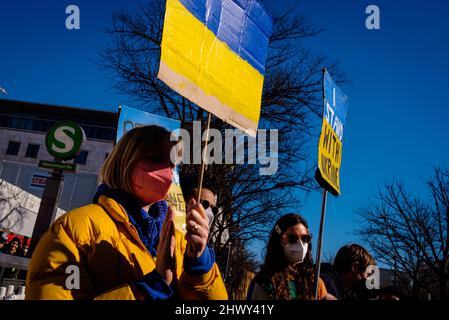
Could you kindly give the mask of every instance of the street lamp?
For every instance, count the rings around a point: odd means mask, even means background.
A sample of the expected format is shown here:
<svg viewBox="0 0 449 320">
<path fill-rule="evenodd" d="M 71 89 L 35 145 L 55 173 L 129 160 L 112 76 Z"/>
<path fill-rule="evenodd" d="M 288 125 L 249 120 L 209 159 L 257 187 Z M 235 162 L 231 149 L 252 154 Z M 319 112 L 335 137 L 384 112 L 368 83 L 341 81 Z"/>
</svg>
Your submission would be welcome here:
<svg viewBox="0 0 449 320">
<path fill-rule="evenodd" d="M 7 95 L 7 91 L 2 87 L 0 87 L 0 93 L 2 93 L 6 95 Z"/>
</svg>

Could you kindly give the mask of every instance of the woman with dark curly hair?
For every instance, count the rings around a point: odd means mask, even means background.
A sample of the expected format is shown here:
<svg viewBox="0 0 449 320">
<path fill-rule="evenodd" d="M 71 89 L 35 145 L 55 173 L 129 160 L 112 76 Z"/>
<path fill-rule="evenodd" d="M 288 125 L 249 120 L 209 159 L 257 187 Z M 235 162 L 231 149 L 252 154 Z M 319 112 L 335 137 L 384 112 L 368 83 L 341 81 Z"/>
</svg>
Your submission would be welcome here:
<svg viewBox="0 0 449 320">
<path fill-rule="evenodd" d="M 256 276 L 249 290 L 248 298 L 252 300 L 314 300 L 315 267 L 312 258 L 311 237 L 306 220 L 302 216 L 295 214 L 288 214 L 281 217 L 276 223 L 272 231 L 267 247 L 267 252 L 265 260 L 260 272 Z M 327 299 L 327 292 L 323 281 L 319 278 L 318 295 L 319 299 Z"/>
</svg>

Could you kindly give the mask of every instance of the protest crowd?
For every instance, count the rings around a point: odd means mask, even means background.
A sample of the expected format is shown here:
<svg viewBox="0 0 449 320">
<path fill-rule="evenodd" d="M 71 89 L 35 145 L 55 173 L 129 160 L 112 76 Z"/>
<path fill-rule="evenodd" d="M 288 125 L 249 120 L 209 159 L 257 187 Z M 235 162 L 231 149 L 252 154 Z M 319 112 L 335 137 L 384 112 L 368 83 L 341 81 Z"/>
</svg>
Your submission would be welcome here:
<svg viewBox="0 0 449 320">
<path fill-rule="evenodd" d="M 100 184 L 91 204 L 73 210 L 57 219 L 40 240 L 33 253 L 26 276 L 25 299 L 140 299 L 159 300 L 163 299 L 238 300 L 315 300 L 314 281 L 318 281 L 318 300 L 362 301 L 367 300 L 398 300 L 407 298 L 400 288 L 393 287 L 371 290 L 367 289 L 366 280 L 370 275 L 367 268 L 377 264 L 368 251 L 358 244 L 348 244 L 337 252 L 333 264 L 323 262 L 319 279 L 315 279 L 315 265 L 313 260 L 312 241 L 308 223 L 299 213 L 285 214 L 277 220 L 267 240 L 265 258 L 259 270 L 243 270 L 234 283 L 225 285 L 222 274 L 216 262 L 209 232 L 214 218 L 218 211 L 216 192 L 211 181 L 205 181 L 199 197 L 195 177 L 180 177 L 187 208 L 185 235 L 174 226 L 174 209 L 164 200 L 172 182 L 172 171 L 175 167 L 170 158 L 170 150 L 177 143 L 170 141 L 170 131 L 155 125 L 133 128 L 124 135 L 105 161 L 100 173 Z M 12 238 L 7 244 L 2 237 L 2 252 L 11 255 L 26 255 L 28 246 L 21 246 L 20 239 Z M 79 287 L 68 289 L 66 281 L 68 276 L 64 269 L 68 266 L 76 266 L 79 270 Z"/>
<path fill-rule="evenodd" d="M 345 243 L 332 258 L 322 262 L 321 253 L 327 193 L 339 197 L 343 147 L 343 134 L 349 99 L 338 86 L 345 83 L 335 65 L 317 58 L 302 70 L 304 48 L 290 49 L 290 40 L 297 40 L 319 32 L 300 27 L 305 21 L 288 18 L 287 14 L 272 17 L 258 1 L 222 1 L 166 0 L 164 8 L 156 1 L 142 14 L 155 24 L 148 27 L 123 14 L 114 14 L 114 28 L 108 33 L 120 33 L 119 49 L 104 50 L 100 65 L 107 70 L 112 65 L 126 76 L 119 86 L 141 98 L 153 108 L 155 122 L 147 122 L 143 111 L 120 105 L 118 112 L 113 114 L 115 128 L 89 127 L 95 143 L 108 137 L 112 150 L 102 154 L 95 171 L 95 177 L 88 200 L 65 208 L 64 214 L 56 216 L 60 186 L 64 178 L 63 169 L 78 175 L 76 159 L 84 152 L 86 165 L 88 151 L 82 150 L 87 138 L 83 128 L 67 117 L 57 117 L 59 122 L 26 122 L 33 130 L 44 125 L 46 151 L 53 161 L 39 160 L 38 168 L 52 171 L 52 176 L 40 177 L 43 191 L 32 235 L 24 239 L 0 230 L 0 300 L 215 300 L 276 301 L 283 300 L 359 302 L 377 300 L 412 300 L 408 283 L 379 284 L 379 267 L 384 264 L 381 240 L 375 239 L 379 235 L 390 240 L 384 252 L 397 245 L 386 222 L 389 211 L 380 205 L 379 216 L 384 228 L 377 228 L 377 218 L 369 210 L 365 212 L 361 243 Z M 412 253 L 406 245 L 397 249 L 396 258 L 419 256 L 415 273 L 433 284 L 414 288 L 429 294 L 439 279 L 441 298 L 446 299 L 449 282 L 449 243 L 447 230 L 449 201 L 446 194 L 430 183 L 439 214 L 428 231 L 423 231 L 429 209 L 417 201 L 405 202 L 408 206 L 417 205 L 426 213 L 423 217 L 411 210 L 417 222 L 412 226 L 392 188 L 388 190 L 405 223 L 397 224 L 414 236 L 419 248 Z M 308 171 L 300 175 L 294 165 L 306 160 L 301 148 L 308 143 L 308 113 L 317 114 L 322 121 L 316 163 L 315 182 Z M 323 193 L 321 225 L 310 225 L 304 214 L 289 196 L 296 190 L 316 191 L 318 184 Z M 248 158 L 247 171 L 240 171 L 236 145 L 234 162 L 233 137 L 225 142 L 225 150 L 231 140 L 231 161 L 222 163 L 221 144 L 216 140 L 225 130 L 242 133 L 248 140 L 248 149 L 241 148 L 243 161 Z M 244 257 L 251 240 L 264 240 L 263 260 L 257 264 Z M 204 174 L 208 145 L 221 145 L 212 152 L 219 161 L 210 161 L 211 167 L 220 165 L 223 170 L 217 176 Z M 181 200 L 174 205 L 169 199 L 174 185 L 179 186 Z M 13 140 L 4 152 L 17 155 L 21 143 Z M 237 210 L 248 212 L 259 210 L 256 219 L 248 215 L 243 223 Z M 5 278 L 19 281 L 19 290 L 3 286 Z M 184 162 L 183 151 L 192 145 L 194 150 L 187 155 L 198 162 Z M 244 229 L 253 227 L 249 236 L 239 238 L 238 230 Z M 145 40 L 130 40 L 130 47 L 123 41 L 142 34 Z M 250 156 L 257 141 L 258 163 Z M 232 219 L 233 225 L 224 231 L 215 229 L 228 223 Z M 227 193 L 227 206 L 220 203 L 221 193 Z M 216 244 L 221 244 L 221 237 L 227 237 L 219 255 Z M 37 160 L 39 144 L 26 152 L 35 154 Z M 229 257 L 243 258 L 229 267 Z M 408 236 L 398 232 L 394 235 L 406 242 Z M 135 64 L 144 63 L 145 74 L 139 71 Z M 308 111 L 294 113 L 302 103 Z M 187 133 L 200 139 L 186 139 L 181 133 Z M 439 241 L 443 250 L 434 250 L 434 243 Z M 270 156 L 266 154 L 265 141 L 270 143 Z M 233 193 L 247 194 L 236 201 Z M 155 56 L 139 57 L 143 52 L 150 52 Z M 203 134 L 198 122 L 207 124 Z M 442 181 L 438 180 L 441 190 L 448 187 Z M 265 169 L 261 165 L 264 159 L 270 161 Z M 132 45 L 145 43 L 144 47 L 135 49 Z M 294 72 L 305 72 L 304 80 Z M 157 37 L 147 36 L 157 29 Z M 116 58 L 113 54 L 122 54 L 127 58 Z M 12 115 L 2 117 L 7 124 Z M 74 189 L 69 199 L 78 197 Z M 21 270 L 10 265 L 26 265 Z M 297 64 L 288 61 L 299 56 Z M 245 203 L 255 203 L 251 210 Z M 127 62 L 132 66 L 126 75 Z M 312 236 L 311 229 L 321 232 Z M 447 206 L 439 211 L 440 203 Z M 132 79 L 137 75 L 141 83 Z M 167 118 L 155 113 L 165 113 Z"/>
</svg>

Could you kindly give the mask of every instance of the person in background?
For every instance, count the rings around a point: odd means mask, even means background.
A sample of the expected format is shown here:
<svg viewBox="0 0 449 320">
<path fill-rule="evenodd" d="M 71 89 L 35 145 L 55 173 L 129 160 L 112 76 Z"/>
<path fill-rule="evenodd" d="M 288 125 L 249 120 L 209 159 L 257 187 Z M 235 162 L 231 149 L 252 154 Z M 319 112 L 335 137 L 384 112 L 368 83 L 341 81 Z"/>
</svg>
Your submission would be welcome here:
<svg viewBox="0 0 449 320">
<path fill-rule="evenodd" d="M 0 236 L 0 252 L 3 252 L 3 249 L 6 243 L 6 239 L 3 237 L 3 233 L 1 233 Z"/>
<path fill-rule="evenodd" d="M 209 219 L 209 227 L 212 228 L 213 224 L 218 213 L 217 200 L 217 194 L 216 190 L 211 182 L 204 179 L 203 182 L 201 191 L 200 202 L 205 210 L 207 215 Z M 194 176 L 187 176 L 181 178 L 181 187 L 183 194 L 184 200 L 187 205 L 192 199 L 197 200 L 198 198 L 198 177 Z"/>
<path fill-rule="evenodd" d="M 26 257 L 27 257 L 27 255 L 29 247 L 27 244 L 24 244 L 21 251 L 21 256 Z"/>
<path fill-rule="evenodd" d="M 229 295 L 231 300 L 248 300 L 248 290 L 254 277 L 255 277 L 255 273 L 251 271 L 247 268 L 243 267 L 237 274 L 235 279 L 231 285 L 229 291 Z"/>
<path fill-rule="evenodd" d="M 194 200 L 190 201 L 186 219 L 187 232 L 185 236 L 173 226 L 174 212 L 164 200 L 172 182 L 172 170 L 174 166 L 170 158 L 170 151 L 174 145 L 166 129 L 153 125 L 135 128 L 127 132 L 115 146 L 101 168 L 99 178 L 101 183 L 92 204 L 73 210 L 58 218 L 40 240 L 31 258 L 26 281 L 26 299 L 142 299 L 155 300 L 175 298 L 188 299 L 227 299 L 227 293 L 215 259 L 214 251 L 207 246 L 209 222 L 203 207 Z M 79 284 L 67 286 L 67 266 L 78 271 Z"/>
<path fill-rule="evenodd" d="M 2 252 L 6 254 L 13 255 L 18 255 L 20 251 L 20 244 L 21 242 L 19 238 L 15 237 L 13 238 L 12 238 L 10 242 L 5 245 L 2 249 Z"/>
<path fill-rule="evenodd" d="M 334 296 L 339 300 L 353 301 L 366 300 L 369 298 L 368 291 L 366 284 L 366 280 L 369 275 L 367 270 L 368 266 L 376 264 L 374 259 L 365 248 L 357 244 L 348 244 L 339 249 L 334 259 L 333 265 L 324 262 L 321 266 L 321 276 L 329 293 Z"/>
<path fill-rule="evenodd" d="M 312 258 L 311 237 L 306 220 L 301 216 L 297 214 L 288 214 L 281 217 L 276 223 L 273 229 L 268 243 L 266 256 L 260 272 L 258 272 L 249 289 L 248 296 L 250 300 L 314 300 L 315 268 Z M 318 299 L 323 300 L 328 298 L 326 288 L 322 280 L 318 278 Z"/>
<path fill-rule="evenodd" d="M 9 243 L 6 243 L 2 249 L 2 253 L 10 255 L 18 256 L 20 255 L 21 247 L 21 241 L 19 238 L 15 237 L 11 239 Z M 17 278 L 19 271 L 18 269 L 14 268 L 8 268 L 5 270 L 4 277 L 7 278 Z"/>
</svg>

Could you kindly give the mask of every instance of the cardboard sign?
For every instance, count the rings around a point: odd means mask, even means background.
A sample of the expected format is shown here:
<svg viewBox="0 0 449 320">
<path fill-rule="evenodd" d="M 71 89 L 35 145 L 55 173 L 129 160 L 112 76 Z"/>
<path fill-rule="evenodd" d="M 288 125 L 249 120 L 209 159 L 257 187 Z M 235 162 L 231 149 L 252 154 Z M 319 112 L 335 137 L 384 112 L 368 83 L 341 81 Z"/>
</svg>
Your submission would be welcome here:
<svg viewBox="0 0 449 320">
<path fill-rule="evenodd" d="M 348 98 L 338 87 L 334 82 L 326 70 L 323 71 L 323 86 L 324 104 L 322 128 L 318 148 L 318 168 L 316 174 L 316 179 L 321 186 L 336 196 L 340 195 L 340 171 L 342 159 L 342 147 L 344 126 L 346 122 L 346 116 L 348 105 Z"/>
<path fill-rule="evenodd" d="M 256 135 L 260 113 L 261 100 L 269 38 L 272 32 L 272 18 L 256 0 L 216 0 L 212 1 L 196 0 L 167 0 L 161 47 L 161 56 L 158 77 L 177 92 L 202 108 L 212 113 L 224 121 L 244 131 L 252 136 Z"/>
</svg>

